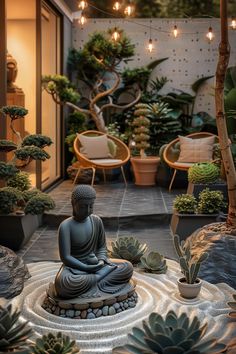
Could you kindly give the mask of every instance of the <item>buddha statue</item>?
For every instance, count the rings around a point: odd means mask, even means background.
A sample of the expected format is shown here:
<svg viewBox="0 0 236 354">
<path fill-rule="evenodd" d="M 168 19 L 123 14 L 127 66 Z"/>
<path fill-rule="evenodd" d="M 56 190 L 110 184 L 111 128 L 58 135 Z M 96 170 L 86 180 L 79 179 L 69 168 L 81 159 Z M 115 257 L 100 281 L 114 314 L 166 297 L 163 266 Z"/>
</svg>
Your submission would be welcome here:
<svg viewBox="0 0 236 354">
<path fill-rule="evenodd" d="M 130 290 L 133 286 L 130 280 L 133 273 L 133 267 L 130 262 L 123 260 L 110 260 L 107 256 L 107 252 L 105 234 L 102 220 L 98 216 L 93 214 L 93 207 L 96 196 L 95 190 L 90 185 L 79 185 L 73 190 L 71 199 L 73 210 L 73 216 L 68 218 L 61 223 L 58 231 L 59 243 L 59 251 L 62 265 L 56 276 L 54 284 L 55 297 L 64 299 L 87 298 L 98 298 L 105 295 L 118 293 L 124 289 Z"/>
</svg>

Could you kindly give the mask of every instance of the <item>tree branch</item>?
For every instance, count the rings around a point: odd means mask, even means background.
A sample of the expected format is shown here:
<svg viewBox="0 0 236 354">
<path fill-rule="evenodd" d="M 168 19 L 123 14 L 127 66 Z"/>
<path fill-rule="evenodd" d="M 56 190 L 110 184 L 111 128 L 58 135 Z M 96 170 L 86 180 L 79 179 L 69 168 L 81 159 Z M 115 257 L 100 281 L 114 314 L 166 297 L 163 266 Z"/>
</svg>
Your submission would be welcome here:
<svg viewBox="0 0 236 354">
<path fill-rule="evenodd" d="M 109 95 L 109 103 L 108 103 L 104 105 L 100 108 L 100 112 L 99 113 L 105 109 L 111 107 L 121 109 L 123 110 L 133 106 L 134 105 L 140 100 L 141 96 L 141 89 L 140 91 L 139 89 L 138 94 L 134 101 L 131 102 L 125 105 L 122 105 L 114 104 L 111 97 Z"/>
<path fill-rule="evenodd" d="M 65 104 L 70 107 L 77 111 L 78 111 L 85 114 L 91 115 L 91 114 L 90 110 L 81 108 L 78 106 L 70 102 L 66 102 Z"/>
<path fill-rule="evenodd" d="M 115 75 L 116 79 L 115 83 L 112 87 L 105 91 L 101 92 L 94 97 L 90 103 L 90 106 L 92 110 L 97 101 L 104 97 L 109 95 L 113 93 L 118 87 L 120 83 L 120 78 L 117 72 L 115 71 L 112 73 Z"/>
</svg>

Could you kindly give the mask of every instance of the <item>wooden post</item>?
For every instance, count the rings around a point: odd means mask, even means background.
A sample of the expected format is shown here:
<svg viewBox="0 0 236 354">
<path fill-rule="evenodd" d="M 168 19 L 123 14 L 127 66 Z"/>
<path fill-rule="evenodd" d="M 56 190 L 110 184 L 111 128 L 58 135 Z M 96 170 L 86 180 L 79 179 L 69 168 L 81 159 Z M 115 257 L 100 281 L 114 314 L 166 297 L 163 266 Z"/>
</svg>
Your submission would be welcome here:
<svg viewBox="0 0 236 354">
<path fill-rule="evenodd" d="M 228 39 L 228 29 L 227 6 L 227 0 L 221 0 L 220 3 L 221 32 L 221 41 L 219 47 L 219 58 L 216 73 L 215 103 L 216 109 L 216 121 L 218 132 L 220 147 L 227 181 L 229 202 L 228 217 L 226 222 L 228 227 L 236 228 L 236 174 L 229 141 L 226 123 L 226 119 L 224 109 L 224 84 L 225 76 L 229 61 L 230 53 L 230 47 Z"/>
</svg>

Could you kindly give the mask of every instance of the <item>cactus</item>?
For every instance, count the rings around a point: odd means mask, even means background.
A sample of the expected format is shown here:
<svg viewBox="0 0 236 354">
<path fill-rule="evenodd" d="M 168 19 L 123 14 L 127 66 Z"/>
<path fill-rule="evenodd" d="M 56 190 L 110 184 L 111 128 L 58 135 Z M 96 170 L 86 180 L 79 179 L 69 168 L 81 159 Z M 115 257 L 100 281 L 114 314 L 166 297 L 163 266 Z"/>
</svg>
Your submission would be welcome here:
<svg viewBox="0 0 236 354">
<path fill-rule="evenodd" d="M 32 334 L 32 329 L 27 326 L 27 322 L 19 323 L 18 321 L 20 314 L 18 310 L 12 311 L 12 306 L 10 303 L 6 308 L 0 307 L 0 352 L 9 352 L 14 351 L 14 353 L 23 354 L 29 353 L 24 347 L 28 338 Z"/>
<path fill-rule="evenodd" d="M 71 341 L 69 337 L 64 335 L 60 332 L 59 332 L 55 335 L 49 332 L 47 335 L 43 335 L 42 337 L 37 339 L 35 344 L 31 347 L 31 353 L 38 354 L 72 354 L 79 353 L 80 349 L 76 346 L 76 342 L 75 341 Z"/>
<path fill-rule="evenodd" d="M 166 261 L 162 255 L 161 255 L 157 252 L 150 252 L 146 257 L 144 256 L 141 257 L 141 268 L 145 268 L 144 269 L 146 272 L 159 274 L 166 273 L 167 269 Z"/>
<path fill-rule="evenodd" d="M 133 237 L 119 237 L 117 241 L 111 243 L 112 248 L 111 253 L 111 257 L 121 259 L 125 259 L 129 261 L 133 264 L 137 264 L 139 263 L 141 258 L 147 250 L 147 248 L 146 244 L 141 244 L 138 240 Z"/>
<path fill-rule="evenodd" d="M 188 171 L 188 178 L 189 182 L 196 184 L 206 184 L 215 183 L 218 179 L 220 175 L 220 168 L 213 163 L 207 162 L 203 162 L 201 163 L 197 163 L 190 167 Z"/>
<path fill-rule="evenodd" d="M 181 194 L 183 195 L 179 195 L 174 199 L 173 204 L 174 208 L 178 213 L 183 214 L 191 214 L 195 213 L 196 205 L 197 207 L 197 202 L 196 198 L 192 195 L 186 194 Z"/>
<path fill-rule="evenodd" d="M 223 193 L 220 191 L 210 191 L 209 188 L 205 188 L 199 195 L 199 201 L 197 207 L 197 209 L 198 213 L 207 214 L 212 214 L 217 213 L 225 207 L 224 198 Z"/>
<path fill-rule="evenodd" d="M 180 244 L 179 236 L 178 235 L 174 235 L 174 243 L 175 249 L 179 258 L 179 261 L 182 273 L 183 273 L 187 283 L 190 284 L 194 284 L 196 281 L 200 268 L 202 262 L 206 260 L 208 256 L 208 252 L 202 252 L 198 257 L 198 259 L 196 256 L 192 256 L 191 251 L 191 243 L 188 241 L 184 242 L 183 240 Z"/>
<path fill-rule="evenodd" d="M 171 354 L 189 354 L 193 353 L 200 354 L 217 353 L 225 351 L 226 347 L 223 343 L 217 343 L 217 339 L 208 339 L 205 341 L 201 341 L 207 329 L 207 323 L 200 327 L 200 322 L 196 316 L 191 320 L 186 313 L 182 313 L 178 318 L 174 311 L 169 311 L 164 319 L 159 313 L 151 313 L 149 317 L 148 321 L 143 321 L 143 329 L 134 327 L 131 334 L 127 335 L 131 343 L 132 344 L 128 344 L 123 347 L 116 348 L 113 350 L 113 354 L 125 354 L 129 353 L 140 354 L 146 353 Z"/>
</svg>

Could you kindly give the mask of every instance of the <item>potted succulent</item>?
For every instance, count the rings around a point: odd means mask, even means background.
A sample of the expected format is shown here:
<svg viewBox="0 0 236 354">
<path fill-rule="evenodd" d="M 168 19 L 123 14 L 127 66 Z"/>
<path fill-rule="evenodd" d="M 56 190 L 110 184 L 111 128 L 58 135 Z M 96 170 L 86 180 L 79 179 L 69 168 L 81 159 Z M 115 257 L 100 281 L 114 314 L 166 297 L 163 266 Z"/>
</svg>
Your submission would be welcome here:
<svg viewBox="0 0 236 354">
<path fill-rule="evenodd" d="M 2 113 L 10 117 L 11 122 L 10 126 L 16 138 L 16 143 L 8 140 L 0 140 L 0 152 L 9 152 L 14 153 L 9 162 L 0 161 L 0 180 L 4 182 L 4 187 L 0 188 L 0 213 L 1 233 L 0 244 L 14 250 L 17 250 L 26 243 L 33 233 L 38 227 L 42 221 L 42 215 L 45 210 L 53 209 L 56 206 L 50 196 L 36 189 L 31 189 L 29 174 L 21 170 L 33 160 L 39 160 L 44 161 L 50 157 L 43 147 L 49 146 L 52 142 L 50 138 L 46 136 L 37 134 L 27 136 L 23 139 L 20 134 L 15 130 L 14 125 L 15 120 L 19 119 L 23 119 L 28 112 L 25 108 L 17 106 L 6 106 L 1 109 Z"/>
<path fill-rule="evenodd" d="M 186 194 L 178 195 L 174 200 L 174 210 L 171 221 L 171 229 L 174 235 L 176 232 L 180 237 L 181 240 L 186 239 L 192 232 L 201 227 L 205 225 L 216 221 L 218 217 L 220 212 L 225 206 L 224 199 L 223 195 L 221 191 L 211 191 L 206 187 L 199 195 L 198 199 L 193 196 L 194 195 Z"/>
<path fill-rule="evenodd" d="M 202 283 L 200 279 L 198 278 L 198 274 L 200 269 L 201 263 L 206 260 L 208 256 L 208 252 L 203 252 L 197 256 L 192 256 L 191 251 L 191 243 L 187 241 L 183 241 L 180 243 L 179 235 L 174 235 L 174 243 L 175 249 L 179 258 L 179 263 L 184 277 L 181 277 L 178 281 L 178 288 L 181 296 L 185 298 L 190 299 L 197 297 L 200 292 Z"/>
<path fill-rule="evenodd" d="M 149 141 L 150 137 L 149 132 L 150 120 L 141 113 L 139 109 L 136 109 L 134 113 L 135 117 L 132 123 L 132 127 L 134 128 L 134 137 L 135 147 L 140 151 L 140 156 L 131 157 L 131 162 L 135 178 L 135 184 L 137 185 L 146 186 L 155 185 L 155 181 L 157 169 L 158 164 L 160 160 L 158 156 L 147 156 L 145 150 L 150 147 Z"/>
</svg>

